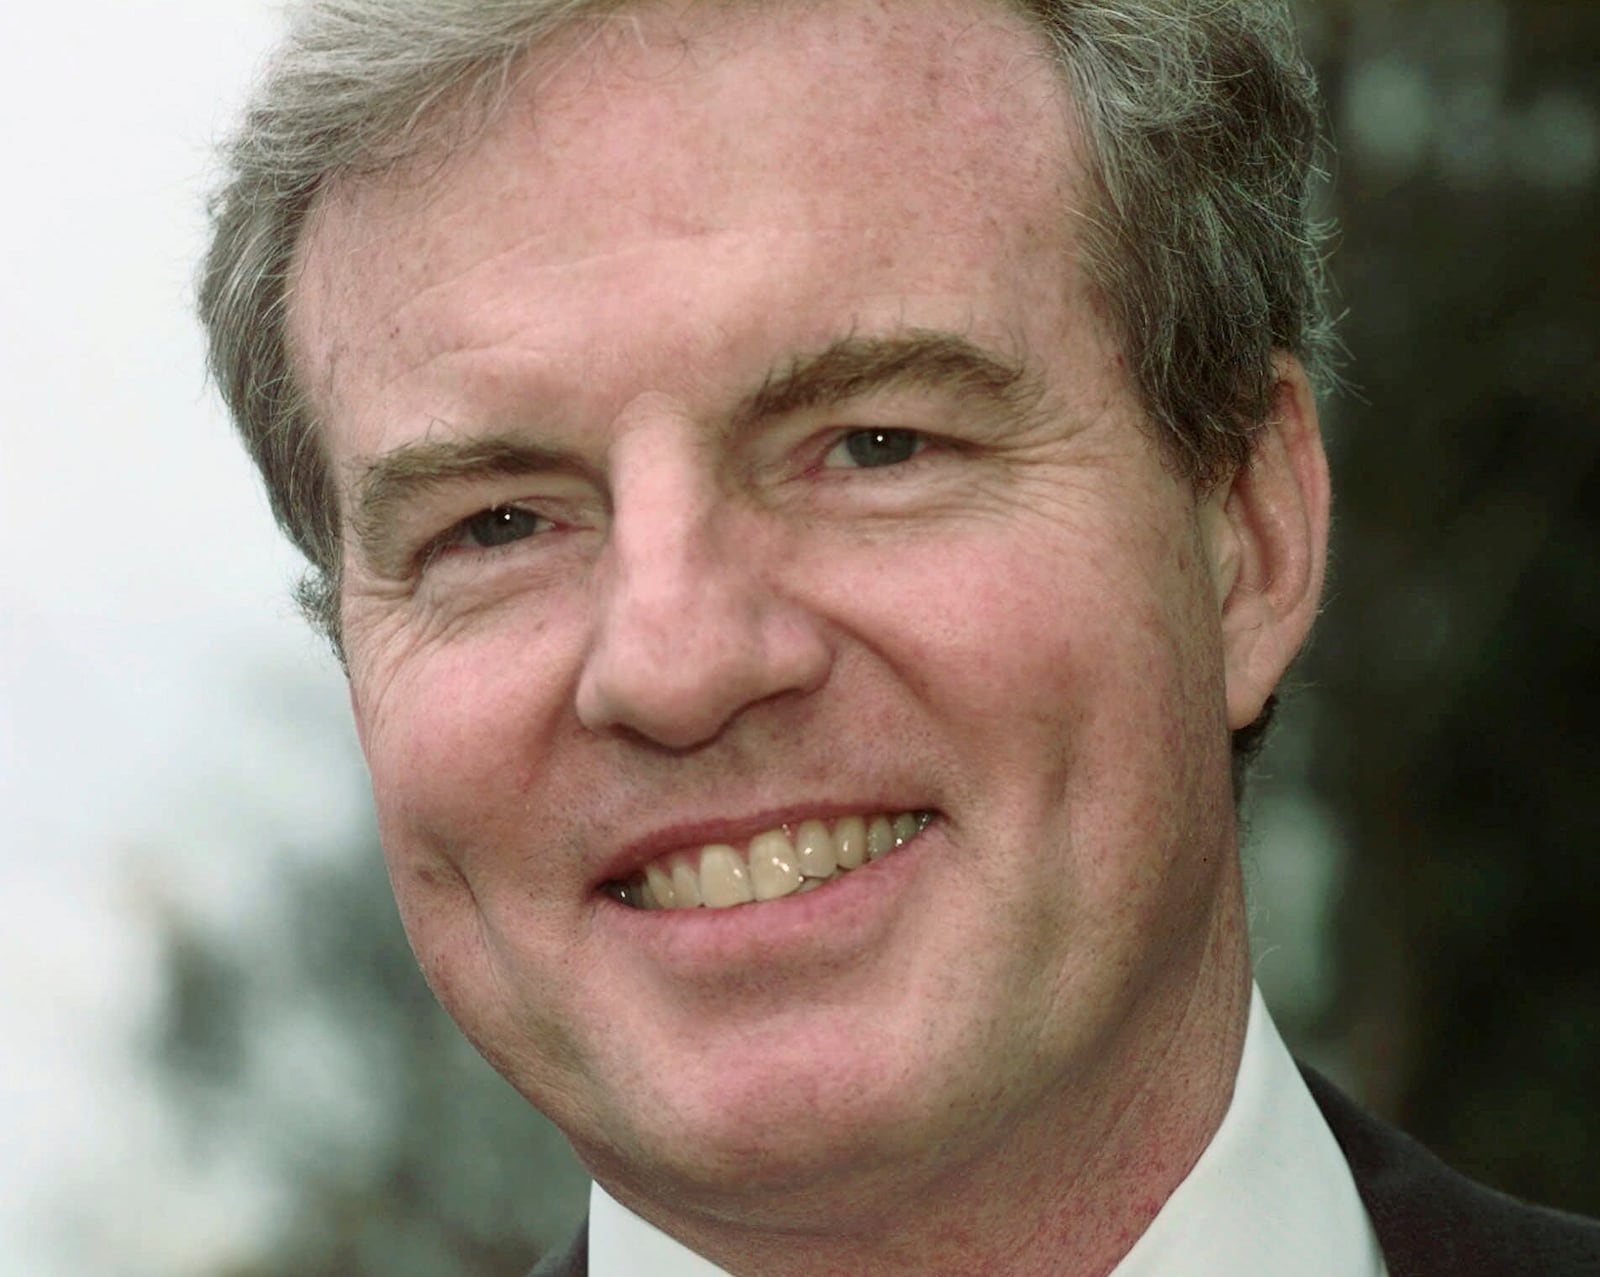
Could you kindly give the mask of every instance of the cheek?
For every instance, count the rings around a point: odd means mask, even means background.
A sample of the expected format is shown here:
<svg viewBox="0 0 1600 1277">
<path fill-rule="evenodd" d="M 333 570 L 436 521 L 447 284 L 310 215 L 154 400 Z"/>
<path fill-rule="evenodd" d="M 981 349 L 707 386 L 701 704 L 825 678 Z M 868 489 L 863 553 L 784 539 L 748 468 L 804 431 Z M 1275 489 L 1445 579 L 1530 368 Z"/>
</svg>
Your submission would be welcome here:
<svg viewBox="0 0 1600 1277">
<path fill-rule="evenodd" d="M 1060 525 L 975 527 L 970 535 L 901 546 L 889 570 L 839 572 L 834 615 L 912 694 L 926 712 L 926 729 L 958 792 L 1012 827 L 1052 831 L 1072 841 L 1073 872 L 1098 881 L 1078 885 L 1110 897 L 1134 875 L 1157 873 L 1184 849 L 1189 818 L 1228 794 L 1227 739 L 1220 648 L 1209 583 L 1182 521 L 1074 535 Z"/>
<path fill-rule="evenodd" d="M 1058 731 L 1068 720 L 1092 715 L 1106 737 L 1167 740 L 1180 710 L 1208 704 L 1220 693 L 1220 644 L 1208 588 L 1183 527 L 1072 530 L 1053 523 L 1040 526 L 974 523 L 959 535 L 929 536 L 870 553 L 850 551 L 818 555 L 810 577 L 819 582 L 817 610 L 894 667 L 901 681 L 977 721 L 1004 718 L 1014 729 L 1028 723 Z M 1117 731 L 1114 720 L 1128 714 L 1140 719 Z"/>
<path fill-rule="evenodd" d="M 424 974 L 442 1003 L 456 1013 L 458 973 L 476 956 L 471 951 L 479 942 L 476 901 L 468 879 L 472 859 L 470 849 L 482 840 L 485 825 L 495 821 L 494 809 L 483 800 L 495 788 L 493 769 L 479 745 L 494 725 L 475 722 L 460 672 L 443 659 L 421 659 L 389 670 L 369 666 L 352 677 L 384 856 L 401 917 Z"/>
<path fill-rule="evenodd" d="M 352 686 L 361 717 L 384 854 L 404 927 L 429 987 L 469 1039 L 500 1072 L 521 1081 L 561 1074 L 573 1049 L 565 1030 L 563 961 L 550 945 L 571 932 L 576 875 L 575 832 L 538 815 L 549 810 L 546 780 L 554 733 L 562 730 L 561 665 L 545 645 L 528 641 L 529 626 L 508 626 L 503 634 L 456 635 L 453 641 L 410 646 L 401 659 L 355 665 Z M 513 977 L 538 953 L 539 980 Z M 537 1000 L 523 996 L 531 987 L 542 991 Z"/>
<path fill-rule="evenodd" d="M 374 650 L 373 658 L 353 665 L 352 686 L 384 844 L 399 893 L 412 884 L 400 874 L 416 875 L 425 889 L 433 877 L 509 868 L 524 843 L 533 793 L 570 703 L 570 673 L 552 636 L 535 625 L 510 624 L 409 643 L 401 650 Z"/>
</svg>

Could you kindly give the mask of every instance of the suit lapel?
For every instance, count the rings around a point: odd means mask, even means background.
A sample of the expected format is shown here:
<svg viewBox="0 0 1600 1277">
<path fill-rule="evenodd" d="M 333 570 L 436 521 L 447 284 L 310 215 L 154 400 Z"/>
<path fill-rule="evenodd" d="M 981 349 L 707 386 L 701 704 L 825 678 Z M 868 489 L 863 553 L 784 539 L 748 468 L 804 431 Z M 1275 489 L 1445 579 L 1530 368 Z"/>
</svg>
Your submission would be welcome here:
<svg viewBox="0 0 1600 1277">
<path fill-rule="evenodd" d="M 1314 1071 L 1302 1068 L 1305 1079 L 1352 1171 L 1357 1187 L 1378 1235 L 1390 1277 L 1595 1277 L 1600 1274 L 1600 1224 L 1528 1204 L 1473 1182 L 1452 1169 L 1411 1138 L 1366 1113 Z"/>
</svg>

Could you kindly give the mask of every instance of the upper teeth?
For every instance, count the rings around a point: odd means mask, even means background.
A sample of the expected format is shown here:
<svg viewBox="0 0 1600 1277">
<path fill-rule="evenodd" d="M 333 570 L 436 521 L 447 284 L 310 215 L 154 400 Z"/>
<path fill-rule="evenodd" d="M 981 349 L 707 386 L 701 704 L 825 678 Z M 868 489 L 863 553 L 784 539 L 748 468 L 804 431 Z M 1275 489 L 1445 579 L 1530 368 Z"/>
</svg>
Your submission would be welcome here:
<svg viewBox="0 0 1600 1277">
<path fill-rule="evenodd" d="M 933 818 L 931 812 L 914 812 L 843 817 L 829 822 L 815 819 L 758 833 L 742 850 L 728 844 L 707 844 L 694 851 L 678 852 L 652 863 L 626 881 L 607 884 L 607 891 L 623 903 L 644 909 L 724 908 L 749 902 L 771 900 L 816 887 L 841 872 L 854 869 L 897 848 L 926 827 Z"/>
</svg>

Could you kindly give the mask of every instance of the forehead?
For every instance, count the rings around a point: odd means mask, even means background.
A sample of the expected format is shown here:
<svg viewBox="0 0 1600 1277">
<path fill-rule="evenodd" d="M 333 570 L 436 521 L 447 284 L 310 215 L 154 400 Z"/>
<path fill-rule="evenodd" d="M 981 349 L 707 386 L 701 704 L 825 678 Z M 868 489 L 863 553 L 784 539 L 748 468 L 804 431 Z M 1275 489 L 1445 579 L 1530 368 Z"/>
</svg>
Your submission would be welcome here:
<svg viewBox="0 0 1600 1277">
<path fill-rule="evenodd" d="M 301 244 L 291 303 L 291 336 L 302 375 L 330 413 L 363 381 L 385 380 L 378 370 L 487 340 L 551 347 L 557 335 L 533 330 L 539 308 L 574 341 L 605 329 L 603 315 L 583 325 L 562 300 L 581 295 L 589 312 L 607 282 L 629 281 L 628 296 L 614 299 L 620 321 L 655 303 L 709 310 L 703 287 L 708 258 L 725 264 L 788 298 L 796 311 L 820 287 L 890 299 L 902 280 L 922 297 L 970 295 L 974 274 L 1028 276 L 1042 244 L 1059 249 L 1067 232 L 1073 145 L 1068 106 L 1041 37 L 1012 10 L 980 0 L 826 0 L 797 4 L 649 6 L 569 28 L 530 58 L 504 108 L 471 144 L 445 160 L 384 178 L 338 183 L 320 199 Z"/>
</svg>

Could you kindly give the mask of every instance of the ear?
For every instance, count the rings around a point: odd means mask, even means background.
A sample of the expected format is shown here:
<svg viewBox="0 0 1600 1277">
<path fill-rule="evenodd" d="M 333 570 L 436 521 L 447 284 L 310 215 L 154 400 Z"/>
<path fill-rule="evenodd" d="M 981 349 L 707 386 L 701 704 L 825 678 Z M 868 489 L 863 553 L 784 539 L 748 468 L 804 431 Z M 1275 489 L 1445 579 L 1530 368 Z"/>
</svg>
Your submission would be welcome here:
<svg viewBox="0 0 1600 1277">
<path fill-rule="evenodd" d="M 1224 656 L 1229 728 L 1236 731 L 1255 721 L 1309 633 L 1319 605 L 1326 563 L 1330 496 L 1328 471 L 1313 392 L 1298 360 L 1283 354 L 1274 361 L 1277 374 L 1271 417 L 1256 438 L 1249 462 L 1211 494 L 1203 505 L 1203 527 L 1217 588 Z"/>
</svg>

